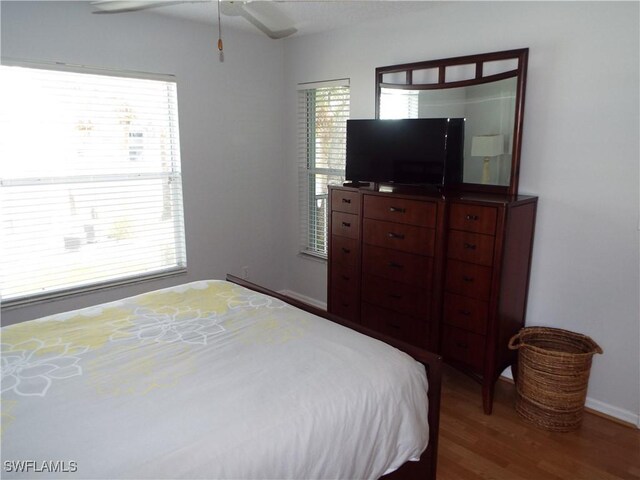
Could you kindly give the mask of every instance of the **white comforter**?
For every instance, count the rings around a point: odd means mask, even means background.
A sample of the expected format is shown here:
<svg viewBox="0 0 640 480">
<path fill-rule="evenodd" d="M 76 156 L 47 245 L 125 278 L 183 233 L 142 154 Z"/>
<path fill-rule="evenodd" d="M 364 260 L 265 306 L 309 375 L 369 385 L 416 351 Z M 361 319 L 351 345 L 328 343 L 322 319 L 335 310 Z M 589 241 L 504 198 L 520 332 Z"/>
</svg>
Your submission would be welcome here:
<svg viewBox="0 0 640 480">
<path fill-rule="evenodd" d="M 149 478 L 250 479 L 375 478 L 422 454 L 428 439 L 425 368 L 405 354 L 385 344 L 242 287 L 222 281 L 205 281 L 157 291 L 108 304 L 2 328 L 2 478 Z"/>
</svg>

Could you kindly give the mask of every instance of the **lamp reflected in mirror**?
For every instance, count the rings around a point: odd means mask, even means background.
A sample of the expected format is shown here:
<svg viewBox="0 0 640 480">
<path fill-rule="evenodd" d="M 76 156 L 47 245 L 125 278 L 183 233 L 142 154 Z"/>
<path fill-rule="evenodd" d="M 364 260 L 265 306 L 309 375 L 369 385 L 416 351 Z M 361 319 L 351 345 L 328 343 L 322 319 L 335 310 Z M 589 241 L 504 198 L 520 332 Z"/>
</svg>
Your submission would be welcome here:
<svg viewBox="0 0 640 480">
<path fill-rule="evenodd" d="M 500 157 L 504 152 L 504 135 L 500 134 L 494 134 L 492 135 L 481 135 L 473 136 L 471 148 L 471 156 L 476 157 L 483 157 L 483 162 L 481 183 L 485 185 L 495 183 L 499 184 L 499 178 L 494 179 L 492 177 L 491 158 Z M 499 162 L 495 169 L 499 177 L 500 171 Z"/>
</svg>

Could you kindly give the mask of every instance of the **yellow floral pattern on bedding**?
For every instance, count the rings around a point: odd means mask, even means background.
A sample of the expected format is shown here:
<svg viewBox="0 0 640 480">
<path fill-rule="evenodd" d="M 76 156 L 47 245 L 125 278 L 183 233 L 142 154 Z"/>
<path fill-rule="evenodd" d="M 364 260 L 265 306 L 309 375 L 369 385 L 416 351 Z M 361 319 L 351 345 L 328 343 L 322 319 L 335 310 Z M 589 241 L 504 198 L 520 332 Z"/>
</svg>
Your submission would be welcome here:
<svg viewBox="0 0 640 480">
<path fill-rule="evenodd" d="M 114 348 L 113 352 L 115 357 L 127 357 L 126 361 L 113 365 L 110 357 L 96 357 L 88 360 L 85 365 L 87 381 L 98 395 L 115 397 L 124 396 L 138 396 L 145 395 L 156 389 L 176 387 L 181 378 L 194 372 L 195 370 L 189 347 L 180 345 L 170 345 L 160 353 L 152 353 L 142 349 L 119 346 Z M 176 359 L 186 357 L 186 362 L 181 364 L 180 369 L 172 369 L 171 365 L 176 363 Z"/>
<path fill-rule="evenodd" d="M 100 395 L 143 394 L 155 388 L 176 384 L 193 367 L 190 361 L 180 363 L 182 370 L 159 374 L 153 372 L 172 371 L 165 366 L 177 358 L 187 358 L 193 353 L 190 347 L 207 345 L 214 337 L 224 332 L 227 324 L 234 330 L 242 323 L 232 313 L 260 308 L 280 309 L 286 306 L 283 302 L 245 289 L 236 285 L 219 281 L 200 281 L 157 291 L 102 305 L 56 315 L 3 328 L 1 334 L 1 391 L 3 395 L 10 392 L 18 396 L 45 396 L 56 382 L 82 375 L 88 368 L 90 382 Z M 279 322 L 275 317 L 267 320 L 254 331 L 242 334 L 252 342 L 258 341 L 273 342 L 275 329 Z M 279 332 L 283 339 L 300 334 L 300 326 Z M 107 375 L 101 373 L 100 366 L 115 359 L 115 369 Z M 180 347 L 157 351 L 144 345 L 174 344 Z M 87 353 L 102 350 L 109 354 L 92 356 L 88 362 L 85 358 Z"/>
</svg>

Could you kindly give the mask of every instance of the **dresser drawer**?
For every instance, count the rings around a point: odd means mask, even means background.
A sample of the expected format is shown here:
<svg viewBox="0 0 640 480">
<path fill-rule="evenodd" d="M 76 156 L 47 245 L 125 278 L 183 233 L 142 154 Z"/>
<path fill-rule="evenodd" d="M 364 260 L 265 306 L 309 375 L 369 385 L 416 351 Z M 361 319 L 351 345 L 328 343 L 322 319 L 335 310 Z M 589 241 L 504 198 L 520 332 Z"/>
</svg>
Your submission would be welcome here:
<svg viewBox="0 0 640 480">
<path fill-rule="evenodd" d="M 342 264 L 356 266 L 357 264 L 360 252 L 359 242 L 355 239 L 333 235 L 331 241 L 331 245 L 330 256 L 332 264 Z"/>
<path fill-rule="evenodd" d="M 362 264 L 363 272 L 372 274 L 400 282 L 414 285 L 421 288 L 427 289 L 431 288 L 433 258 L 369 245 L 363 245 L 363 257 Z"/>
<path fill-rule="evenodd" d="M 330 314 L 332 313 L 348 320 L 357 321 L 358 307 L 358 300 L 357 293 L 355 294 L 331 288 Z"/>
<path fill-rule="evenodd" d="M 362 281 L 362 300 L 371 304 L 391 309 L 395 311 L 417 317 L 421 320 L 427 321 L 429 317 L 430 297 L 430 292 L 415 286 L 403 284 L 369 274 L 363 274 Z"/>
<path fill-rule="evenodd" d="M 445 290 L 448 292 L 470 297 L 481 300 L 488 300 L 491 288 L 491 279 L 492 269 L 488 267 L 478 265 L 454 260 L 448 260 L 446 269 Z"/>
<path fill-rule="evenodd" d="M 451 230 L 448 237 L 448 247 L 447 254 L 448 258 L 455 259 L 487 266 L 492 266 L 493 262 L 494 244 L 494 237 L 482 234 Z"/>
<path fill-rule="evenodd" d="M 488 315 L 488 303 L 486 302 L 454 294 L 446 293 L 444 299 L 444 323 L 469 331 L 480 334 L 485 334 L 487 325 Z"/>
<path fill-rule="evenodd" d="M 332 234 L 346 237 L 354 239 L 359 239 L 359 215 L 333 211 L 332 214 Z"/>
<path fill-rule="evenodd" d="M 497 208 L 474 205 L 462 204 L 452 204 L 449 213 L 449 228 L 453 229 L 486 234 L 491 235 L 495 234 L 497 214 Z"/>
<path fill-rule="evenodd" d="M 465 330 L 449 326 L 450 325 L 443 325 L 442 348 L 442 353 L 445 359 L 450 359 L 464 364 L 470 367 L 477 372 L 481 372 L 484 364 L 485 350 L 485 337 Z"/>
<path fill-rule="evenodd" d="M 331 282 L 332 288 L 351 294 L 357 294 L 358 288 L 358 275 L 356 266 L 343 264 L 332 264 L 331 269 Z"/>
<path fill-rule="evenodd" d="M 348 191 L 335 189 L 331 189 L 331 207 L 332 211 L 337 211 L 354 214 L 360 214 L 360 196 L 358 192 Z"/>
<path fill-rule="evenodd" d="M 364 195 L 364 217 L 386 221 L 402 223 L 431 228 L 435 228 L 436 220 L 437 204 L 434 202 L 425 202 L 398 198 L 370 195 Z"/>
<path fill-rule="evenodd" d="M 410 316 L 366 303 L 362 303 L 361 310 L 361 323 L 366 326 L 382 333 L 406 342 L 424 348 L 428 347 L 429 333 L 429 323 L 419 321 Z"/>
<path fill-rule="evenodd" d="M 435 230 L 411 225 L 387 222 L 369 219 L 364 219 L 363 226 L 363 233 L 366 243 L 377 246 L 388 248 L 397 249 L 403 251 L 422 255 L 433 256 L 435 240 Z"/>
</svg>

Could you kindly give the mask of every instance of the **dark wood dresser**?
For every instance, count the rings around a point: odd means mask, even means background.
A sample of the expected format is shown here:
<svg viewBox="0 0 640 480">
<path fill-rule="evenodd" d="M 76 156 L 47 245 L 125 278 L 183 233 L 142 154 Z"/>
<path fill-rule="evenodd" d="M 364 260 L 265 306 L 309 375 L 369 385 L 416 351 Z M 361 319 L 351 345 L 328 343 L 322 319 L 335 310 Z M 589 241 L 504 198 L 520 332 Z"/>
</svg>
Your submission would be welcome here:
<svg viewBox="0 0 640 480">
<path fill-rule="evenodd" d="M 396 188 L 390 193 L 371 188 L 330 187 L 329 261 L 328 266 L 328 308 L 330 312 L 410 343 L 441 353 L 447 362 L 471 375 L 481 383 L 484 411 L 491 414 L 494 383 L 505 368 L 515 363 L 515 355 L 507 347 L 508 341 L 524 324 L 537 202 L 537 196 L 513 196 L 477 193 L 455 193 L 443 195 L 417 189 Z"/>
</svg>

